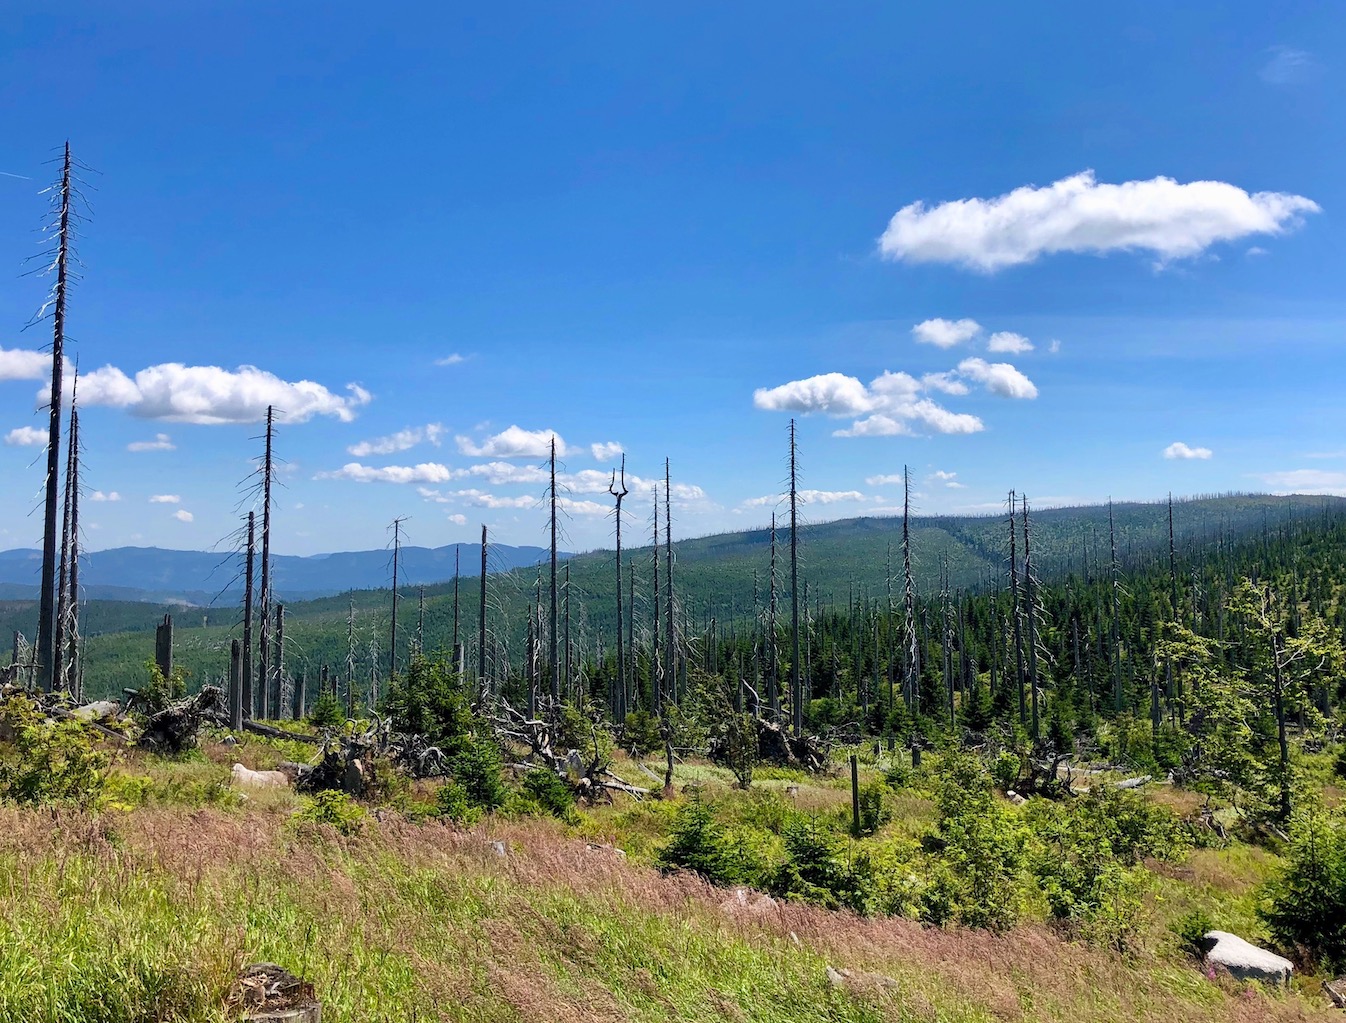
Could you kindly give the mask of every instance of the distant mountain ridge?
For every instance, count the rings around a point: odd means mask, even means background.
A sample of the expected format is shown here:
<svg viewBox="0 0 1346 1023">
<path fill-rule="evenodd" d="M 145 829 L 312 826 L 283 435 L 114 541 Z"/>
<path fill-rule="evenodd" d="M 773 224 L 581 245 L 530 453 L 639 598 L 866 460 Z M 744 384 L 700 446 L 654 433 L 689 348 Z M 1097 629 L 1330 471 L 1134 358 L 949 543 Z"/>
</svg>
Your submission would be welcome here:
<svg viewBox="0 0 1346 1023">
<path fill-rule="evenodd" d="M 240 554 L 172 550 L 149 547 L 120 547 L 82 555 L 79 580 L 85 599 L 115 600 L 204 605 L 243 592 L 243 558 Z M 272 555 L 274 590 L 281 599 L 299 600 L 316 598 L 352 590 L 390 586 L 392 552 L 386 550 L 341 552 L 308 556 Z M 456 557 L 464 575 L 477 575 L 480 569 L 481 544 L 456 544 L 435 548 L 403 546 L 399 561 L 399 584 L 414 586 L 446 581 L 454 577 Z M 38 594 L 41 552 L 32 548 L 0 551 L 0 599 L 32 599 Z M 488 553 L 489 571 L 498 572 L 534 565 L 550 556 L 544 548 L 489 544 Z"/>
</svg>

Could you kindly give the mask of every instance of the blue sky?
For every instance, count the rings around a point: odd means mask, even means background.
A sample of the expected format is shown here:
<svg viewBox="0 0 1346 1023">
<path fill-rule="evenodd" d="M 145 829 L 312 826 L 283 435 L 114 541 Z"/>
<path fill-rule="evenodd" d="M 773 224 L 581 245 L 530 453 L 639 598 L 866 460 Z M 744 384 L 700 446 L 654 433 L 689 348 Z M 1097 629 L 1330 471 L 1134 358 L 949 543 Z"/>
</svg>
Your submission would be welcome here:
<svg viewBox="0 0 1346 1023">
<path fill-rule="evenodd" d="M 693 535 L 766 522 L 784 476 L 788 418 L 796 415 L 810 520 L 880 513 L 901 498 L 887 478 L 912 465 L 921 512 L 988 509 L 1013 486 L 1040 504 L 1241 490 L 1346 493 L 1342 129 L 1346 12 L 1324 4 L 939 5 L 507 4 L 471 11 L 443 4 L 157 3 L 39 5 L 17 0 L 0 26 L 4 96 L 0 153 L 0 338 L 0 470 L 10 497 L 0 514 L 0 547 L 36 545 L 44 441 L 31 444 L 47 324 L 24 331 L 48 282 L 20 275 L 38 244 L 51 157 L 66 136 L 90 172 L 92 215 L 78 243 L 86 274 L 71 295 L 68 335 L 85 380 L 86 546 L 209 547 L 233 531 L 267 401 L 289 413 L 276 442 L 286 463 L 274 545 L 285 554 L 383 546 L 392 518 L 407 515 L 411 542 L 433 545 L 473 539 L 484 521 L 504 543 L 545 542 L 538 449 L 553 432 L 563 440 L 571 546 L 610 545 L 609 473 L 620 445 L 634 477 L 630 529 L 644 529 L 649 481 L 672 461 L 677 532 Z"/>
</svg>

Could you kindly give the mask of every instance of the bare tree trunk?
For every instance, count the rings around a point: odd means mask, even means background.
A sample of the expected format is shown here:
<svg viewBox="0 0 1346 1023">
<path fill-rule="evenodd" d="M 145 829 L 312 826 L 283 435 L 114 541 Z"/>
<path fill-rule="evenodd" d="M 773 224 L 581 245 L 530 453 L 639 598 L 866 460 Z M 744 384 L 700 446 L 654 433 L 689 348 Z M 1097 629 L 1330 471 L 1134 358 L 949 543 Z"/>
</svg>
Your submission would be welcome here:
<svg viewBox="0 0 1346 1023">
<path fill-rule="evenodd" d="M 653 700 L 657 714 L 661 719 L 665 716 L 664 683 L 663 665 L 660 658 L 661 596 L 659 573 L 660 552 L 659 537 L 659 503 L 658 488 L 656 484 L 653 488 L 654 509 L 653 528 L 653 614 L 651 675 Z"/>
<path fill-rule="evenodd" d="M 75 444 L 73 434 L 74 411 L 72 395 L 72 409 L 71 413 L 72 431 L 67 443 L 67 460 L 63 504 L 58 573 L 58 593 L 55 616 L 54 635 L 55 656 L 53 689 L 69 691 L 65 669 L 66 633 L 69 611 L 69 560 L 71 529 L 71 503 L 72 497 L 71 480 L 75 455 Z"/>
<path fill-rule="evenodd" d="M 1031 560 L 1029 509 L 1027 498 L 1022 497 L 1022 517 L 1024 536 L 1024 573 L 1027 604 L 1029 689 L 1031 700 L 1031 718 L 1030 733 L 1035 742 L 1040 736 L 1038 696 L 1037 630 L 1037 610 L 1035 581 Z"/>
<path fill-rule="evenodd" d="M 1112 653 L 1112 664 L 1114 680 L 1114 709 L 1117 714 L 1122 711 L 1122 686 L 1120 652 L 1119 599 L 1120 583 L 1115 530 L 1111 498 L 1108 505 L 1111 554 L 1110 564 L 1112 587 L 1112 618 L 1111 623 Z"/>
<path fill-rule="evenodd" d="M 255 513 L 249 511 L 247 522 L 245 580 L 242 678 L 242 690 L 245 715 L 250 719 L 256 716 L 253 671 L 253 610 L 255 543 Z"/>
<path fill-rule="evenodd" d="M 260 587 L 259 598 L 260 625 L 258 671 L 265 716 L 278 720 L 281 716 L 279 680 L 272 677 L 270 654 L 271 608 L 272 601 L 270 571 L 271 499 L 273 473 L 273 448 L 274 408 L 268 405 L 266 417 L 265 448 L 263 466 L 263 492 Z"/>
<path fill-rule="evenodd" d="M 552 436 L 550 448 L 550 531 L 549 628 L 548 659 L 549 671 L 549 691 L 551 702 L 550 715 L 554 716 L 559 713 L 560 693 L 558 627 L 558 523 L 557 512 L 558 508 L 556 474 L 556 437 Z"/>
<path fill-rule="evenodd" d="M 358 657 L 355 624 L 356 613 L 353 597 L 349 602 L 347 625 L 348 629 L 348 646 L 346 663 L 347 695 L 348 716 L 354 717 L 354 705 L 353 690 Z"/>
<path fill-rule="evenodd" d="M 626 617 L 626 647 L 630 664 L 630 687 L 628 691 L 628 706 L 638 706 L 639 696 L 639 690 L 635 677 L 636 650 L 634 643 L 634 602 L 635 580 L 634 576 L 635 566 L 631 564 L 628 568 L 628 593 Z M 617 628 L 621 628 L 620 621 Z"/>
<path fill-rule="evenodd" d="M 572 672 L 571 615 L 570 610 L 570 567 L 568 563 L 564 568 L 563 590 L 564 594 L 564 606 L 563 610 L 564 620 L 563 640 L 564 646 L 564 674 L 563 678 L 564 690 L 569 693 L 576 706 L 580 705 L 582 701 L 579 694 L 574 687 L 574 676 Z"/>
<path fill-rule="evenodd" d="M 779 723 L 781 711 L 779 683 L 778 614 L 778 592 L 776 563 L 777 557 L 777 542 L 776 515 L 773 510 L 771 521 L 770 537 L 769 602 L 767 635 L 768 649 L 768 696 L 773 722 Z"/>
<path fill-rule="evenodd" d="M 607 492 L 615 498 L 616 542 L 616 583 L 615 587 L 616 605 L 616 680 L 613 689 L 613 708 L 614 720 L 619 724 L 625 721 L 627 710 L 627 698 L 628 688 L 623 633 L 624 628 L 622 590 L 623 586 L 622 567 L 622 502 L 629 492 L 625 484 L 625 453 L 621 458 L 620 485 L 615 470 Z"/>
<path fill-rule="evenodd" d="M 481 533 L 481 552 L 478 642 L 478 672 L 479 700 L 484 700 L 487 692 L 486 660 L 487 652 L 487 559 L 488 543 L 487 526 L 483 523 Z"/>
<path fill-rule="evenodd" d="M 65 660 L 72 691 L 77 702 L 83 702 L 84 695 L 83 676 L 83 662 L 80 653 L 79 608 L 79 564 L 80 552 L 79 533 L 80 469 L 79 446 L 79 414 L 72 395 L 70 444 L 72 452 L 67 478 L 67 488 L 70 494 L 71 512 L 71 524 L 69 552 L 69 619 L 67 633 L 67 654 Z"/>
<path fill-rule="evenodd" d="M 667 624 L 667 655 L 669 687 L 672 701 L 676 706 L 680 701 L 683 678 L 684 660 L 680 653 L 675 625 L 675 607 L 676 603 L 673 568 L 674 563 L 671 533 L 671 480 L 670 461 L 666 457 L 665 496 L 665 540 L 667 600 L 666 604 Z"/>
<path fill-rule="evenodd" d="M 904 492 L 902 549 L 904 566 L 904 695 L 908 711 L 914 716 L 918 708 L 920 665 L 916 618 L 914 577 L 912 567 L 909 522 L 910 473 L 908 467 L 904 466 Z"/>
<path fill-rule="evenodd" d="M 791 536 L 790 543 L 792 618 L 791 622 L 792 646 L 791 681 L 793 731 L 797 737 L 803 734 L 803 690 L 800 672 L 798 554 L 796 420 L 790 419 L 790 520 Z"/>
<path fill-rule="evenodd" d="M 230 691 L 229 695 L 230 707 L 230 726 L 235 732 L 242 729 L 244 717 L 245 694 L 243 689 L 242 654 L 240 643 L 238 639 L 232 639 L 230 653 Z"/>
<path fill-rule="evenodd" d="M 65 144 L 61 182 L 59 188 L 59 231 L 56 264 L 57 279 L 54 292 L 51 390 L 50 394 L 43 555 L 37 636 L 38 683 L 47 692 L 52 691 L 57 681 L 60 657 L 53 635 L 56 615 L 57 525 L 59 490 L 63 354 L 68 276 L 67 265 L 70 247 L 71 163 L 69 141 Z"/>
<path fill-rule="evenodd" d="M 1022 631 L 1022 613 L 1019 596 L 1015 514 L 1018 496 L 1011 489 L 1008 500 L 1009 507 L 1010 577 L 1011 610 L 1015 653 L 1015 676 L 1019 719 L 1021 724 L 1027 724 L 1027 711 L 1024 685 L 1025 681 L 1024 658 Z"/>
<path fill-rule="evenodd" d="M 283 715 L 284 703 L 284 605 L 280 603 L 275 603 L 275 620 L 273 658 L 273 669 L 276 681 L 275 686 L 279 705 L 276 713 L 277 719 Z"/>
<path fill-rule="evenodd" d="M 398 585 L 400 550 L 400 525 L 403 519 L 398 518 L 393 521 L 394 535 L 394 541 L 392 565 L 392 582 L 389 669 L 390 680 L 395 677 L 397 669 L 397 627 Z"/>
</svg>

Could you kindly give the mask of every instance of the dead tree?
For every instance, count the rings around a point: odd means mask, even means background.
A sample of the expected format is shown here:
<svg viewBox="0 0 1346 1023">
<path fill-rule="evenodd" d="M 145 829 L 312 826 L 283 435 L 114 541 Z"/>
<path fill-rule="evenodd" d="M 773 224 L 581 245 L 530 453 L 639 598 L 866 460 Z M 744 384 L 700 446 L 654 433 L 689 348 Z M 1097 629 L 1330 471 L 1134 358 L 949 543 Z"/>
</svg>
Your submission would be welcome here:
<svg viewBox="0 0 1346 1023">
<path fill-rule="evenodd" d="M 1122 689 L 1120 647 L 1120 611 L 1119 607 L 1120 581 L 1112 500 L 1108 504 L 1111 556 L 1110 564 L 1111 580 L 1111 598 L 1112 616 L 1111 621 L 1112 661 L 1114 688 L 1114 710 L 1119 714 L 1122 708 Z"/>
<path fill-rule="evenodd" d="M 781 710 L 779 685 L 778 612 L 776 515 L 773 510 L 770 531 L 769 594 L 767 632 L 768 650 L 768 699 L 773 721 L 779 722 Z"/>
<path fill-rule="evenodd" d="M 68 261 L 70 253 L 72 188 L 70 146 L 67 140 L 64 149 L 61 180 L 52 197 L 58 208 L 55 258 L 46 271 L 55 270 L 56 281 L 50 301 L 54 306 L 46 486 L 44 514 L 44 535 L 37 638 L 38 683 L 46 691 L 51 692 L 57 680 L 60 657 L 53 634 L 56 620 L 57 522 L 59 494 L 61 414 L 66 304 L 69 280 Z"/>
<path fill-rule="evenodd" d="M 914 715 L 917 709 L 919 693 L 919 646 L 916 621 L 916 596 L 912 566 L 909 522 L 910 480 L 909 469 L 904 465 L 903 535 L 902 539 L 904 570 L 904 678 L 903 682 L 904 696 L 908 711 Z"/>
<path fill-rule="evenodd" d="M 66 632 L 67 652 L 64 660 L 71 689 L 77 702 L 83 702 L 83 663 L 80 647 L 79 610 L 79 568 L 80 548 L 79 537 L 80 463 L 79 414 L 72 395 L 70 447 L 71 451 L 70 463 L 67 475 L 67 489 L 70 495 L 71 519 L 69 554 L 69 587 L 68 622 Z"/>
<path fill-rule="evenodd" d="M 613 692 L 613 711 L 615 720 L 619 723 L 624 722 L 627 712 L 628 690 L 628 678 L 626 668 L 626 653 L 623 646 L 622 553 L 622 502 L 629 492 L 625 483 L 625 453 L 621 457 L 620 483 L 615 469 L 607 492 L 615 499 L 616 545 L 616 568 L 615 585 L 616 607 L 616 680 Z"/>
<path fill-rule="evenodd" d="M 1024 572 L 1027 606 L 1028 644 L 1028 677 L 1031 702 L 1030 733 L 1035 742 L 1040 736 L 1039 705 L 1038 696 L 1037 623 L 1038 614 L 1036 584 L 1031 561 L 1029 507 L 1027 499 L 1022 497 L 1022 519 L 1024 538 Z"/>
<path fill-rule="evenodd" d="M 400 525 L 406 518 L 399 517 L 393 521 L 392 526 L 394 533 L 392 567 L 392 583 L 389 670 L 390 679 L 394 677 L 396 673 L 397 630 L 398 586 L 398 576 L 400 553 Z"/>
<path fill-rule="evenodd" d="M 675 623 L 675 608 L 676 604 L 673 571 L 673 551 L 671 535 L 671 476 L 669 460 L 666 456 L 665 495 L 665 552 L 667 599 L 666 604 L 667 626 L 667 677 L 669 681 L 670 699 L 673 704 L 678 705 L 684 667 L 679 653 Z"/>
<path fill-rule="evenodd" d="M 261 468 L 262 515 L 259 605 L 260 627 L 258 657 L 258 675 L 265 715 L 278 720 L 281 716 L 281 702 L 278 676 L 273 681 L 271 658 L 271 605 L 272 601 L 270 563 L 271 512 L 272 500 L 274 407 L 269 405 L 266 414 L 265 447 Z"/>
<path fill-rule="evenodd" d="M 1022 616 L 1019 596 L 1015 514 L 1017 499 L 1015 491 L 1011 490 L 1008 497 L 1009 513 L 1008 519 L 1009 529 L 1009 571 L 1011 611 L 1015 652 L 1015 670 L 1018 710 L 1021 725 L 1027 723 L 1027 712 L 1024 687 L 1024 655 L 1022 633 Z"/>
<path fill-rule="evenodd" d="M 58 575 L 58 594 L 56 607 L 54 640 L 55 652 L 53 689 L 67 690 L 66 677 L 63 667 L 66 649 L 66 630 L 68 619 L 69 591 L 69 564 L 71 525 L 71 503 L 72 495 L 71 480 L 75 448 L 73 427 L 68 441 L 67 462 L 63 501 L 62 528 L 60 544 Z M 72 425 L 74 420 L 74 396 L 72 387 Z"/>
<path fill-rule="evenodd" d="M 275 603 L 275 619 L 273 655 L 272 664 L 276 679 L 276 690 L 278 702 L 276 714 L 277 719 L 282 716 L 285 702 L 284 693 L 284 605 L 280 603 Z"/>
<path fill-rule="evenodd" d="M 654 515 L 653 520 L 653 618 L 651 671 L 652 695 L 657 715 L 662 719 L 665 715 L 664 682 L 663 666 L 660 658 L 661 596 L 659 573 L 660 552 L 659 539 L 659 499 L 657 483 L 653 488 Z"/>
<path fill-rule="evenodd" d="M 798 562 L 797 479 L 796 423 L 792 417 L 790 424 L 790 555 L 792 614 L 791 623 L 792 660 L 791 665 L 791 689 L 793 730 L 796 737 L 803 734 L 803 690 L 800 671 L 799 615 Z"/>
<path fill-rule="evenodd" d="M 415 654 L 419 657 L 423 654 L 424 634 L 425 600 L 425 588 L 422 583 L 418 589 L 418 612 L 415 645 Z"/>
<path fill-rule="evenodd" d="M 481 552 L 477 665 L 478 687 L 478 702 L 484 701 L 487 691 L 486 661 L 487 647 L 487 561 L 488 542 L 487 526 L 483 524 L 481 530 Z"/>
<path fill-rule="evenodd" d="M 553 434 L 550 443 L 550 457 L 549 462 L 550 474 L 549 491 L 550 513 L 550 551 L 548 652 L 549 690 L 552 707 L 551 714 L 559 713 L 560 692 L 558 625 L 558 501 L 556 475 L 556 438 Z"/>
<path fill-rule="evenodd" d="M 354 601 L 351 597 L 349 604 L 347 623 L 347 635 L 348 645 L 346 663 L 348 716 L 354 717 L 353 708 L 354 701 L 353 695 L 357 658 L 357 645 L 355 623 L 356 614 Z"/>
<path fill-rule="evenodd" d="M 255 512 L 249 512 L 247 519 L 245 575 L 243 652 L 242 671 L 242 694 L 245 717 L 250 718 L 257 716 L 254 702 L 253 679 L 253 609 L 255 542 Z"/>
</svg>

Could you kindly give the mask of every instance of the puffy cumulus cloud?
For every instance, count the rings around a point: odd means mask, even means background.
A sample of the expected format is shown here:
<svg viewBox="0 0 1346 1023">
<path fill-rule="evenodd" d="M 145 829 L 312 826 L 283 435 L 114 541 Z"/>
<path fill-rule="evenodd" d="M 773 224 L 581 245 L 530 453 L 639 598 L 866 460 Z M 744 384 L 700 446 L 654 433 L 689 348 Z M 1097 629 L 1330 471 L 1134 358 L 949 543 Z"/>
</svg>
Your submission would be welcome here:
<svg viewBox="0 0 1346 1023">
<path fill-rule="evenodd" d="M 149 503 L 162 504 L 178 504 L 181 500 L 180 496 L 175 494 L 156 494 L 149 497 Z"/>
<path fill-rule="evenodd" d="M 774 411 L 816 412 L 840 416 L 858 416 L 874 410 L 876 399 L 857 378 L 834 372 L 786 383 L 772 388 L 759 388 L 754 391 L 754 405 L 759 409 Z"/>
<path fill-rule="evenodd" d="M 380 482 L 404 484 L 417 483 L 444 483 L 460 475 L 460 471 L 453 470 L 443 464 L 430 462 L 409 466 L 389 466 L 379 467 L 367 466 L 357 462 L 346 463 L 340 469 L 316 473 L 315 479 L 342 479 L 363 483 Z"/>
<path fill-rule="evenodd" d="M 1023 354 L 1034 350 L 1034 345 L 1025 337 L 1014 332 L 1003 331 L 993 333 L 988 340 L 987 350 L 993 353 L 1016 354 Z"/>
<path fill-rule="evenodd" d="M 466 525 L 467 521 L 468 521 L 466 515 L 459 513 L 454 513 L 447 517 L 449 522 L 461 526 Z"/>
<path fill-rule="evenodd" d="M 868 486 L 881 486 L 897 484 L 901 484 L 905 481 L 902 474 L 883 474 L 867 477 L 865 481 Z"/>
<path fill-rule="evenodd" d="M 176 450 L 176 446 L 172 442 L 170 436 L 164 433 L 158 433 L 153 440 L 132 442 L 127 445 L 127 451 L 133 452 L 169 451 Z"/>
<path fill-rule="evenodd" d="M 1292 470 L 1255 474 L 1262 482 L 1280 494 L 1301 493 L 1330 494 L 1346 496 L 1346 472 L 1311 469 L 1296 469 Z"/>
<path fill-rule="evenodd" d="M 935 345 L 941 348 L 950 348 L 970 340 L 982 331 L 981 325 L 974 320 L 966 318 L 955 321 L 941 318 L 932 318 L 924 321 L 912 327 L 911 332 L 917 342 Z"/>
<path fill-rule="evenodd" d="M 989 363 L 979 358 L 968 358 L 959 363 L 958 372 L 982 384 L 988 391 L 1005 397 L 1019 399 L 1035 399 L 1038 395 L 1038 390 L 1029 378 L 1009 363 Z"/>
<path fill-rule="evenodd" d="M 918 201 L 901 208 L 892 218 L 879 241 L 880 254 L 887 258 L 915 263 L 949 263 L 988 273 L 1033 261 L 1043 255 L 1062 252 L 1103 254 L 1121 249 L 1152 252 L 1160 263 L 1200 254 L 1213 244 L 1254 235 L 1275 235 L 1298 227 L 1304 214 L 1321 211 L 1317 203 L 1299 195 L 1270 192 L 1249 193 L 1231 184 L 1217 181 L 1181 182 L 1165 177 L 1115 184 L 1097 183 L 1093 171 L 1085 171 L 1043 187 L 1024 186 L 992 199 L 971 198 L 930 205 Z"/>
<path fill-rule="evenodd" d="M 92 501 L 97 502 L 117 502 L 122 500 L 121 496 L 117 491 L 104 492 L 100 490 L 95 490 L 90 496 Z"/>
<path fill-rule="evenodd" d="M 173 517 L 179 521 L 186 523 L 190 523 L 194 521 L 194 514 L 184 509 L 180 509 L 174 512 Z"/>
<path fill-rule="evenodd" d="M 937 390 L 950 395 L 961 396 L 969 393 L 969 389 L 966 384 L 957 377 L 956 373 L 950 372 L 941 372 L 937 373 L 927 373 L 921 379 L 922 384 L 929 389 Z"/>
<path fill-rule="evenodd" d="M 11 446 L 46 446 L 48 439 L 48 431 L 30 426 L 22 426 L 9 431 L 4 438 L 4 444 Z"/>
<path fill-rule="evenodd" d="M 594 459 L 600 461 L 615 459 L 624 452 L 623 446 L 617 442 L 610 441 L 590 444 L 590 450 Z"/>
<path fill-rule="evenodd" d="M 21 380 L 45 380 L 49 375 L 52 363 L 51 356 L 40 351 L 19 349 L 6 349 L 0 346 L 0 381 Z"/>
<path fill-rule="evenodd" d="M 555 431 L 545 429 L 533 431 L 526 430 L 516 425 L 512 425 L 500 433 L 486 437 L 479 444 L 466 436 L 456 436 L 456 443 L 461 453 L 474 457 L 503 458 L 549 458 L 551 442 L 555 439 L 557 456 L 567 455 L 571 450 Z"/>
<path fill-rule="evenodd" d="M 825 505 L 844 502 L 863 502 L 868 498 L 860 491 L 833 491 L 806 489 L 795 492 L 799 503 Z M 761 496 L 743 501 L 743 507 L 754 507 L 773 506 L 789 499 L 788 493 Z"/>
<path fill-rule="evenodd" d="M 589 500 L 580 500 L 562 497 L 558 499 L 558 506 L 566 512 L 573 515 L 596 517 L 606 516 L 615 510 L 612 505 Z"/>
<path fill-rule="evenodd" d="M 347 449 L 348 453 L 358 458 L 368 457 L 372 455 L 387 455 L 410 449 L 422 443 L 429 443 L 438 447 L 445 432 L 443 425 L 439 423 L 432 423 L 424 426 L 407 428 L 389 435 L 350 445 Z"/>
<path fill-rule="evenodd" d="M 1211 449 L 1204 447 L 1192 447 L 1180 441 L 1171 444 L 1162 451 L 1163 457 L 1172 460 L 1206 460 L 1212 458 L 1213 454 Z"/>
<path fill-rule="evenodd" d="M 300 424 L 317 415 L 331 416 L 347 423 L 355 418 L 356 410 L 371 401 L 369 391 L 350 383 L 344 396 L 333 393 L 322 385 L 308 380 L 286 381 L 269 372 L 246 365 L 230 371 L 217 366 L 189 366 L 179 363 L 165 363 L 139 370 L 133 379 L 115 366 L 107 366 L 79 376 L 78 386 L 81 404 L 123 408 L 139 418 L 205 425 L 257 422 L 265 418 L 267 407 L 275 407 L 278 421 Z M 65 376 L 67 393 L 75 386 L 71 375 Z"/>
<path fill-rule="evenodd" d="M 965 489 L 966 485 L 957 480 L 957 472 L 950 472 L 941 470 L 937 470 L 927 477 L 928 482 L 941 484 L 948 489 Z"/>
</svg>

